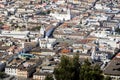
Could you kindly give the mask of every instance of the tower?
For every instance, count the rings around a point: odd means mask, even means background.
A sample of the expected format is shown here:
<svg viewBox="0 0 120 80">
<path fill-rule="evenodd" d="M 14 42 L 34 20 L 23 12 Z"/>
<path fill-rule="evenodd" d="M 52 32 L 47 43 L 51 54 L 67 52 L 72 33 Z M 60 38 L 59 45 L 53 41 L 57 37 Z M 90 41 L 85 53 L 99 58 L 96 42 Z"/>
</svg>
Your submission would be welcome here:
<svg viewBox="0 0 120 80">
<path fill-rule="evenodd" d="M 70 21 L 71 18 L 71 10 L 69 9 L 67 9 L 67 16 Z"/>
<path fill-rule="evenodd" d="M 40 33 L 41 37 L 45 38 L 45 28 L 43 24 L 40 29 Z"/>
<path fill-rule="evenodd" d="M 95 47 L 92 47 L 91 59 L 94 60 L 95 58 L 95 51 L 96 53 Z"/>
<path fill-rule="evenodd" d="M 20 47 L 25 48 L 25 43 L 24 42 L 20 43 L 23 45 Z"/>
</svg>

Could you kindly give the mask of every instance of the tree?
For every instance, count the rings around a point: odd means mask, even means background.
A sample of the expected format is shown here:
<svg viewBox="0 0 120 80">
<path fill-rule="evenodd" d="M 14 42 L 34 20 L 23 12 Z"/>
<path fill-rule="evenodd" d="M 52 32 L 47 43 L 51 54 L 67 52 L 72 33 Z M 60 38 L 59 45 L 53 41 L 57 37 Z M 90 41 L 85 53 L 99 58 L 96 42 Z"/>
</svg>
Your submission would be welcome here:
<svg viewBox="0 0 120 80">
<path fill-rule="evenodd" d="M 74 56 L 73 59 L 73 69 L 74 73 L 73 76 L 73 80 L 79 80 L 80 69 L 79 56 L 78 54 Z"/>
<path fill-rule="evenodd" d="M 79 73 L 80 77 L 80 80 L 89 80 L 90 76 L 90 73 L 89 72 L 91 68 L 90 67 L 91 63 L 87 60 L 85 60 L 81 67 L 80 74 Z"/>
<path fill-rule="evenodd" d="M 101 71 L 99 66 L 97 65 L 92 65 L 89 61 L 88 59 L 83 62 L 85 63 L 80 64 L 79 60 L 79 56 L 77 55 L 76 55 L 72 58 L 70 58 L 66 56 L 62 56 L 61 58 L 61 62 L 60 63 L 57 67 L 56 69 L 55 67 L 54 73 L 56 80 L 104 80 L 104 78 L 102 74 L 102 71 Z"/>
<path fill-rule="evenodd" d="M 0 72 L 0 79 L 5 78 L 7 76 L 6 73 L 2 72 Z"/>
<path fill-rule="evenodd" d="M 5 23 L 1 22 L 0 21 L 0 25 L 3 25 Z"/>
<path fill-rule="evenodd" d="M 50 74 L 46 76 L 45 80 L 54 80 L 52 75 Z"/>
<path fill-rule="evenodd" d="M 85 59 L 84 64 L 82 64 L 80 74 L 80 80 L 103 80 L 104 78 L 102 74 L 102 71 L 101 71 L 99 66 L 97 65 L 92 66 L 90 62 L 87 60 L 86 61 Z"/>
<path fill-rule="evenodd" d="M 80 56 L 76 55 L 72 58 L 70 58 L 66 56 L 62 56 L 61 61 L 61 63 L 57 66 L 59 67 L 54 70 L 55 78 L 58 80 L 79 80 L 80 68 L 79 57 Z"/>
<path fill-rule="evenodd" d="M 0 27 L 1 29 L 4 24 L 1 22 L 0 23 Z"/>
<path fill-rule="evenodd" d="M 59 80 L 69 80 L 73 79 L 73 69 L 72 62 L 71 62 L 69 57 L 65 56 L 62 56 L 61 59 L 61 61 L 57 68 L 56 67 L 54 71 L 55 77 L 56 79 Z"/>
</svg>

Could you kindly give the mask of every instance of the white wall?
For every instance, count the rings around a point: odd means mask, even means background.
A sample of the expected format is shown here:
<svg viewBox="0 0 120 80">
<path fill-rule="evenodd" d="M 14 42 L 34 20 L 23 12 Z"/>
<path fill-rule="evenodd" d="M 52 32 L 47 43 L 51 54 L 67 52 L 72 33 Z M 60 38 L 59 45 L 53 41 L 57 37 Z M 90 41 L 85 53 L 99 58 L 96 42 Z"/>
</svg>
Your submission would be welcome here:
<svg viewBox="0 0 120 80">
<path fill-rule="evenodd" d="M 6 66 L 5 71 L 5 73 L 11 75 L 17 75 L 17 69 L 15 68 L 7 68 Z"/>
</svg>

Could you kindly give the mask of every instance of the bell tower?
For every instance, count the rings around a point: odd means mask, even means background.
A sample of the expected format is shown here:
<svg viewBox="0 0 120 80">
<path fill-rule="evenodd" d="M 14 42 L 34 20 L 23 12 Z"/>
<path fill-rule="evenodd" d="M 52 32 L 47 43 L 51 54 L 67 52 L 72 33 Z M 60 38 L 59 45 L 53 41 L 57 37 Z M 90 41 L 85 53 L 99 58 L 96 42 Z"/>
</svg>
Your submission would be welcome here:
<svg viewBox="0 0 120 80">
<path fill-rule="evenodd" d="M 44 38 L 45 38 L 45 28 L 43 24 L 40 29 L 40 36 Z"/>
</svg>

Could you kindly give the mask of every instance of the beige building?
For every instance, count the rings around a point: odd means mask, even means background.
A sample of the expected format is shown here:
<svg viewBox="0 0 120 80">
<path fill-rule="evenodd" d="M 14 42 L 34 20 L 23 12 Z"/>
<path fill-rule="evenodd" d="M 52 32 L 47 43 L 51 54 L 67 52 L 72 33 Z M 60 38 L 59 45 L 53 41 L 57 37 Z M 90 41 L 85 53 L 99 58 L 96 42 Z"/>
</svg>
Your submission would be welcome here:
<svg viewBox="0 0 120 80">
<path fill-rule="evenodd" d="M 34 80 L 45 80 L 45 78 L 47 75 L 47 73 L 42 73 L 36 72 L 35 74 L 34 72 L 33 79 Z"/>
</svg>

